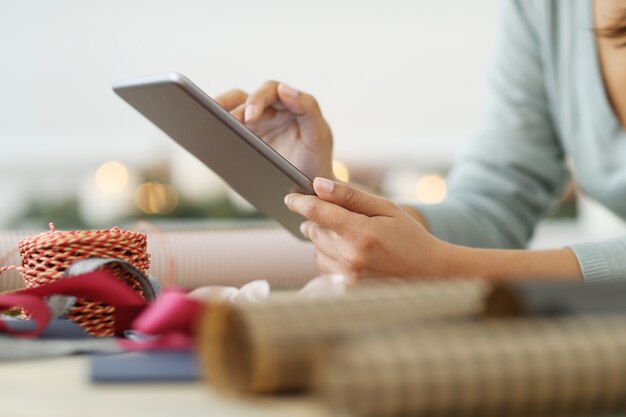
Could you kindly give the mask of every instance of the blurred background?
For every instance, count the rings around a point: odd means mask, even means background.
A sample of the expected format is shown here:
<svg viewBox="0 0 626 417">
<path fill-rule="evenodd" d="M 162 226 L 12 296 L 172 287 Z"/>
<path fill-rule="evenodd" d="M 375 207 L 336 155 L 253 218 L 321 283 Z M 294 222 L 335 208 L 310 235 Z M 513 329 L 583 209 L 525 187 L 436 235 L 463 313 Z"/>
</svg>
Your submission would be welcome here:
<svg viewBox="0 0 626 417">
<path fill-rule="evenodd" d="M 110 227 L 145 219 L 161 224 L 190 224 L 261 217 L 212 173 L 161 133 L 158 129 L 113 94 L 109 85 L 115 80 L 169 71 L 181 71 L 211 95 L 236 87 L 251 91 L 267 79 L 281 80 L 316 96 L 334 132 L 337 176 L 358 180 L 393 198 L 435 203 L 446 197 L 445 175 L 452 165 L 456 151 L 473 131 L 486 90 L 486 78 L 498 12 L 498 0 L 453 1 L 393 0 L 385 2 L 357 0 L 304 2 L 295 0 L 241 1 L 147 0 L 92 2 L 73 0 L 0 1 L 0 139 L 2 146 L 0 153 L 0 228 L 44 229 L 50 220 L 60 228 Z M 532 246 L 551 246 L 626 233 L 623 223 L 592 202 L 582 199 L 571 189 L 550 220 L 541 225 Z"/>
</svg>

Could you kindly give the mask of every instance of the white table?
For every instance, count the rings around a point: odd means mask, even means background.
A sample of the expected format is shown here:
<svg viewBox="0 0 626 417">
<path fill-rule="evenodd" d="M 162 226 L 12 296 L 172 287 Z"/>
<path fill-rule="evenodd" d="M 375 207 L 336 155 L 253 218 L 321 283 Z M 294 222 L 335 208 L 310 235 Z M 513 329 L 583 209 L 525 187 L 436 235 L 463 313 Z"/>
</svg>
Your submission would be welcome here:
<svg viewBox="0 0 626 417">
<path fill-rule="evenodd" d="M 173 384 L 93 384 L 88 380 L 87 357 L 76 356 L 0 364 L 0 417 L 92 417 L 131 416 L 135 417 L 182 416 L 187 417 L 204 416 L 253 417 L 257 416 L 327 417 L 332 414 L 313 399 L 300 396 L 234 398 L 220 395 L 202 382 Z"/>
</svg>

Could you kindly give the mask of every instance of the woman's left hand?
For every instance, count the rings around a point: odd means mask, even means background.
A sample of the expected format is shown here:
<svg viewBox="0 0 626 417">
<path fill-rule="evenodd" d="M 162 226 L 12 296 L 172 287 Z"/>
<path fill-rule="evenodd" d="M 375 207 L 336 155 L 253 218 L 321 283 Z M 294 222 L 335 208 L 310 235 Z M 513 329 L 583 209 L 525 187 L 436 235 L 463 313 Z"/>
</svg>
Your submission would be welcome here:
<svg viewBox="0 0 626 417">
<path fill-rule="evenodd" d="M 322 273 L 341 273 L 354 278 L 405 276 L 417 277 L 442 275 L 442 255 L 446 253 L 446 243 L 429 234 L 423 226 L 404 210 L 389 200 L 371 194 L 343 183 L 332 181 L 319 177 L 314 180 L 314 189 L 317 195 L 289 194 L 284 200 L 289 209 L 302 215 L 308 219 L 300 228 L 303 234 L 315 244 L 315 256 L 316 262 Z"/>
</svg>

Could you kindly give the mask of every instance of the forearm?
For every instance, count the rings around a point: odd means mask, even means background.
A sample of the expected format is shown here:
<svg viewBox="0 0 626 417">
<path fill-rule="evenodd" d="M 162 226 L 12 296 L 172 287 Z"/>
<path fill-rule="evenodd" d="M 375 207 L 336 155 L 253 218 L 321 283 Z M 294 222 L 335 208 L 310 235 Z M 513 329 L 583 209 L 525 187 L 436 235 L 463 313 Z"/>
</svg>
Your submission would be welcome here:
<svg viewBox="0 0 626 417">
<path fill-rule="evenodd" d="M 537 251 L 529 250 L 479 249 L 456 245 L 440 241 L 443 248 L 439 251 L 443 256 L 438 262 L 441 276 L 475 276 L 494 281 L 498 280 L 536 278 L 543 279 L 582 279 L 582 275 L 578 261 L 573 251 L 567 248 L 562 249 Z M 401 208 L 428 230 L 428 221 L 415 207 L 400 205 Z"/>
<path fill-rule="evenodd" d="M 541 250 L 512 250 L 490 249 L 478 249 L 448 244 L 444 242 L 443 247 L 442 259 L 440 263 L 443 276 L 476 276 L 492 281 L 519 279 L 548 279 L 571 280 L 582 280 L 582 275 L 578 261 L 573 251 L 569 249 Z"/>
</svg>

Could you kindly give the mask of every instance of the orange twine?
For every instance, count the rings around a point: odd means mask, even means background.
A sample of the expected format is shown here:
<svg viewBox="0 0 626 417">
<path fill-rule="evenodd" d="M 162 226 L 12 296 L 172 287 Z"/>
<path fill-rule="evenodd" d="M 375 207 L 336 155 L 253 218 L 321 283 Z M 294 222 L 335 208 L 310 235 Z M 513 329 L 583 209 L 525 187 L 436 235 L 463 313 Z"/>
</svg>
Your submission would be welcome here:
<svg viewBox="0 0 626 417">
<path fill-rule="evenodd" d="M 57 231 L 51 222 L 49 231 L 28 237 L 20 241 L 18 246 L 22 262 L 21 266 L 8 266 L 0 268 L 0 273 L 9 270 L 17 270 L 23 278 L 27 288 L 37 287 L 63 277 L 66 269 L 75 261 L 92 257 L 117 258 L 126 261 L 145 274 L 150 266 L 146 234 L 122 230 L 117 227 L 107 230 Z M 114 336 L 114 307 L 92 300 L 79 299 L 66 317 L 74 321 L 91 334 L 98 336 Z M 131 274 L 116 266 L 106 267 L 118 278 L 130 286 L 143 297 L 143 292 L 140 284 Z"/>
</svg>

